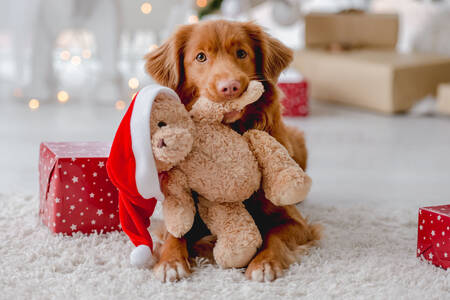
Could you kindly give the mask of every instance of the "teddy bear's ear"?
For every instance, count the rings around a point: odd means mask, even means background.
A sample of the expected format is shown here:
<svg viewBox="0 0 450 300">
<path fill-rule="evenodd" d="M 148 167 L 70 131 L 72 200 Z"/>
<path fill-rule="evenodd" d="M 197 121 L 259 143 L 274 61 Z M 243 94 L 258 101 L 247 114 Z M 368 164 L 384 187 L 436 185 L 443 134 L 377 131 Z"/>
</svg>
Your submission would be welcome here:
<svg viewBox="0 0 450 300">
<path fill-rule="evenodd" d="M 145 56 L 146 63 L 145 66 L 146 71 L 156 82 L 160 84 L 176 90 L 181 82 L 183 81 L 184 73 L 183 61 L 184 57 L 184 47 L 192 31 L 195 24 L 182 26 L 163 44 Z"/>
</svg>

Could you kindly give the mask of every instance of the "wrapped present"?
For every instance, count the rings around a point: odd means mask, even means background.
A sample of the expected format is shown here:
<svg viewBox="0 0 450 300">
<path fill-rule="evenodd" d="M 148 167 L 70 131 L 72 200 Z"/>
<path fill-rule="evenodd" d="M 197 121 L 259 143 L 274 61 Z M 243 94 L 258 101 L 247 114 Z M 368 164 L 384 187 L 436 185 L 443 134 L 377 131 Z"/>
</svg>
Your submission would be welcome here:
<svg viewBox="0 0 450 300">
<path fill-rule="evenodd" d="M 308 99 L 308 84 L 299 73 L 292 69 L 288 69 L 287 71 L 281 74 L 278 84 L 278 86 L 282 91 L 284 95 L 283 99 L 281 101 L 283 108 L 283 116 L 307 116 L 309 112 Z"/>
<path fill-rule="evenodd" d="M 384 51 L 371 49 L 362 49 L 347 51 L 333 52 L 322 49 L 305 49 L 296 53 L 294 64 L 307 79 L 310 86 L 311 97 L 315 100 L 322 100 L 357 106 L 385 113 L 395 113 L 406 112 L 416 104 L 419 100 L 428 95 L 435 94 L 440 83 L 450 81 L 450 57 L 436 54 L 400 53 L 389 50 Z"/>
<path fill-rule="evenodd" d="M 341 14 L 312 14 L 305 17 L 305 41 L 306 49 L 297 52 L 294 61 L 294 65 L 308 81 L 311 99 L 322 100 L 357 106 L 385 113 L 395 113 L 406 112 L 416 104 L 422 98 L 436 93 L 438 85 L 443 82 L 450 82 L 450 57 L 438 54 L 400 53 L 396 52 L 396 46 L 398 30 L 398 17 L 394 15 L 355 13 L 345 13 Z"/>
<path fill-rule="evenodd" d="M 385 48 L 394 49 L 397 43 L 399 24 L 398 16 L 394 14 L 366 13 L 360 12 L 344 12 L 342 13 L 311 13 L 305 16 L 305 46 L 308 48 L 320 47 L 319 48 L 331 48 L 335 45 L 341 45 L 344 47 Z"/>
<path fill-rule="evenodd" d="M 43 223 L 56 233 L 71 234 L 75 232 L 89 233 L 98 232 L 107 232 L 120 229 L 118 210 L 118 192 L 109 179 L 106 170 L 106 161 L 109 153 L 110 145 L 105 143 L 95 142 L 69 142 L 53 143 L 47 142 L 40 145 L 39 171 L 40 183 L 40 217 Z"/>
<path fill-rule="evenodd" d="M 447 84 L 443 84 L 439 85 L 438 92 L 437 101 L 437 105 L 439 113 L 445 114 L 450 116 L 450 83 L 445 83 Z"/>
<path fill-rule="evenodd" d="M 443 206 L 424 207 L 419 209 L 418 228 L 417 256 L 425 259 L 437 266 L 447 269 L 450 265 L 450 205 L 441 205 Z"/>
</svg>

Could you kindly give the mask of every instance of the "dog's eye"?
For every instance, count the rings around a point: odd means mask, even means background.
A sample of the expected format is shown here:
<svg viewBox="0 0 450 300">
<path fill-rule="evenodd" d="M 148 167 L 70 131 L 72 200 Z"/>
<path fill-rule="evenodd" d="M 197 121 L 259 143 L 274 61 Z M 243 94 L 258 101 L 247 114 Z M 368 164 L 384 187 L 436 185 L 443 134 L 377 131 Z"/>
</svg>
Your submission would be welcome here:
<svg viewBox="0 0 450 300">
<path fill-rule="evenodd" d="M 238 50 L 237 50 L 236 54 L 238 58 L 242 59 L 246 57 L 247 56 L 247 52 L 244 50 L 240 49 Z"/>
<path fill-rule="evenodd" d="M 201 52 L 197 54 L 196 59 L 197 61 L 201 62 L 205 62 L 207 60 L 206 55 L 202 52 Z"/>
<path fill-rule="evenodd" d="M 159 122 L 158 122 L 157 126 L 161 128 L 162 127 L 167 126 L 167 124 L 165 122 L 161 121 Z"/>
</svg>

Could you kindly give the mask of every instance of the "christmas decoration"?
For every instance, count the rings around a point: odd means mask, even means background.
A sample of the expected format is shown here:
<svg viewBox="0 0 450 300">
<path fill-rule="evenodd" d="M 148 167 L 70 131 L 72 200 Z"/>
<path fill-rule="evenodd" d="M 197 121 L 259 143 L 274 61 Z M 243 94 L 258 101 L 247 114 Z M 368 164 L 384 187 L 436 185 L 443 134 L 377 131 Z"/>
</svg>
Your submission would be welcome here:
<svg viewBox="0 0 450 300">
<path fill-rule="evenodd" d="M 39 172 L 40 176 L 40 217 L 42 221 L 52 232 L 70 235 L 75 232 L 80 232 L 88 234 L 95 232 L 106 232 L 120 230 L 118 212 L 117 191 L 108 178 L 105 166 L 109 149 L 109 144 L 97 142 L 85 142 L 75 143 L 63 142 L 61 143 L 42 143 L 40 147 Z"/>
<path fill-rule="evenodd" d="M 438 89 L 437 104 L 438 112 L 442 114 L 449 115 L 450 117 L 450 83 L 445 83 L 447 84 L 440 84 Z"/>
<path fill-rule="evenodd" d="M 450 267 L 450 205 L 443 205 L 441 206 L 425 207 L 419 209 L 418 226 L 417 257 L 420 257 L 434 264 L 435 265 L 446 269 Z"/>
<path fill-rule="evenodd" d="M 309 112 L 308 101 L 308 84 L 306 80 L 304 80 L 300 74 L 291 69 L 286 72 L 282 73 L 278 82 L 278 87 L 284 92 L 284 97 L 281 101 L 283 108 L 282 112 L 284 116 L 307 116 Z"/>
</svg>

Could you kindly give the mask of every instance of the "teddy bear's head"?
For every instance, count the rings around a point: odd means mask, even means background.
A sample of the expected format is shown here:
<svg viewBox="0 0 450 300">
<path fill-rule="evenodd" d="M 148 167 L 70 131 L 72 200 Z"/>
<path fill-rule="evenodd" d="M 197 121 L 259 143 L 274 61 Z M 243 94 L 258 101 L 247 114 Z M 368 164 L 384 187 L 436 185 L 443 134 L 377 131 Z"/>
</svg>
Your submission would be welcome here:
<svg viewBox="0 0 450 300">
<path fill-rule="evenodd" d="M 194 124 L 183 104 L 177 99 L 160 93 L 155 99 L 152 108 L 150 119 L 150 127 L 152 148 L 158 172 L 167 171 L 180 162 L 188 155 L 192 148 L 194 137 Z"/>
</svg>

